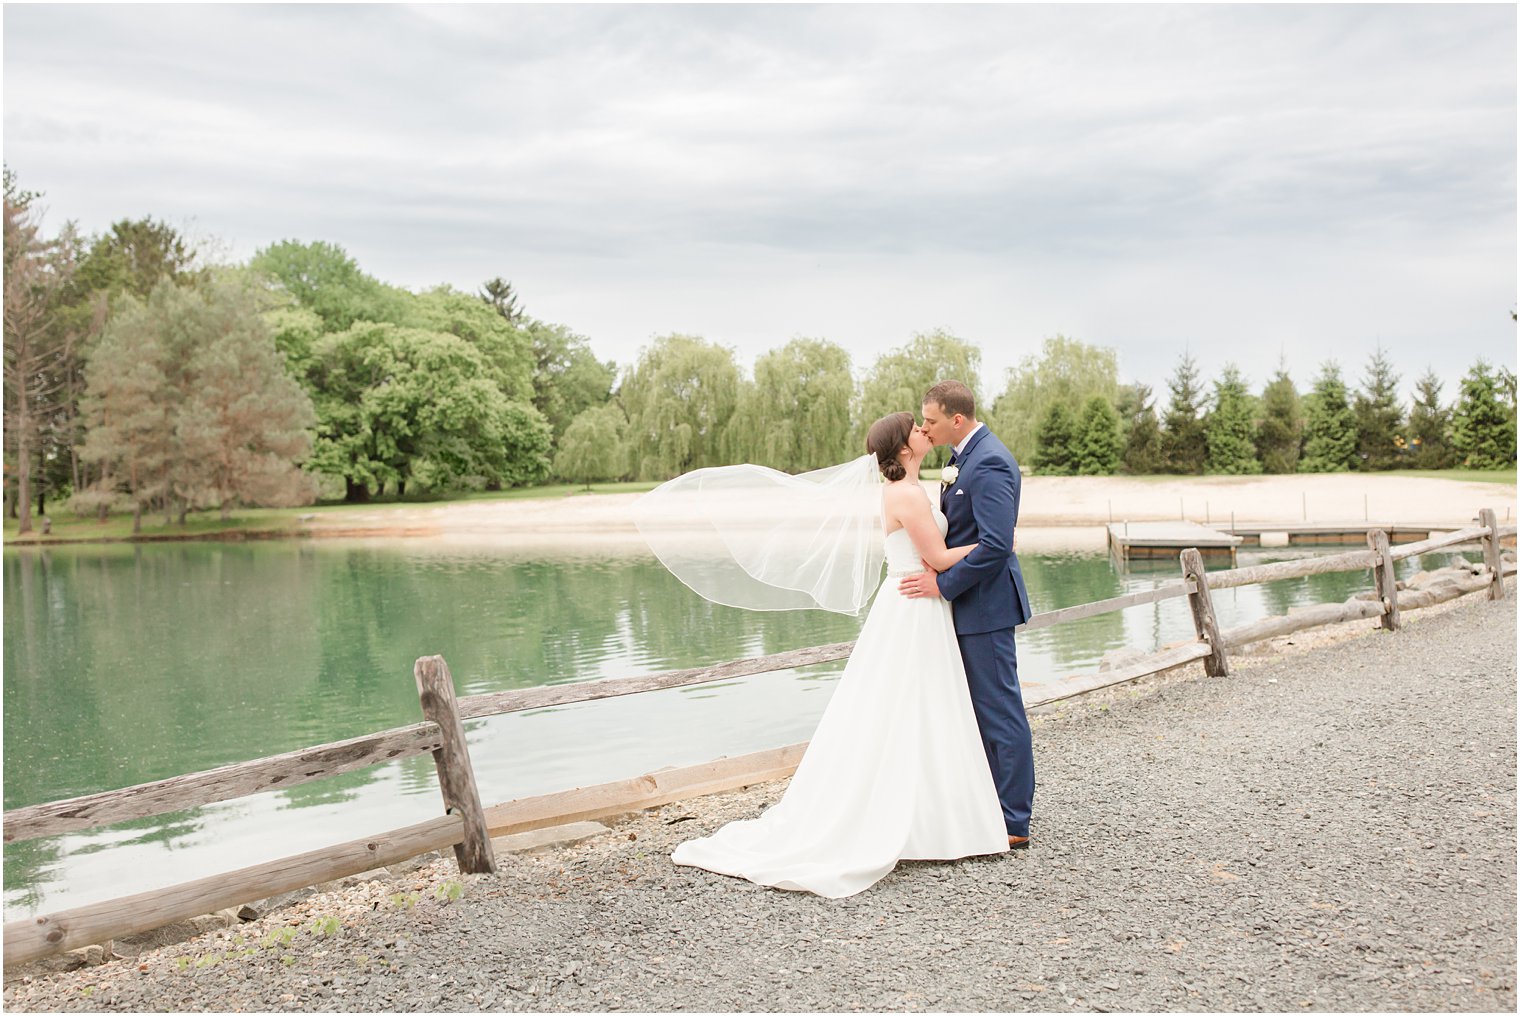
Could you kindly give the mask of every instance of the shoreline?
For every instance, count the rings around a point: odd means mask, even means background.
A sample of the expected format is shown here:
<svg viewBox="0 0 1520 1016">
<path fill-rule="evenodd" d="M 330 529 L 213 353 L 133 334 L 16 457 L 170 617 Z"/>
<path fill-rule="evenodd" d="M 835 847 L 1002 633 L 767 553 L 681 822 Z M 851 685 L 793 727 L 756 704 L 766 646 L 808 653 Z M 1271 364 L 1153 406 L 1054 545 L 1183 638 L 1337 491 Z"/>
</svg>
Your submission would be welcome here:
<svg viewBox="0 0 1520 1016">
<path fill-rule="evenodd" d="M 1240 524 L 1345 523 L 1460 527 L 1486 506 L 1494 509 L 1502 522 L 1516 517 L 1517 502 L 1515 485 L 1477 481 L 1351 473 L 1232 477 L 1222 476 L 1151 479 L 1123 477 L 1027 477 L 1022 488 L 1018 549 L 1039 551 L 1104 550 L 1108 523 L 1187 520 L 1208 525 Z M 289 524 L 132 536 L 32 535 L 4 540 L 6 549 L 88 544 L 330 539 L 472 542 L 516 549 L 567 544 L 608 548 L 644 546 L 628 511 L 641 494 L 594 493 L 557 497 L 445 502 L 433 505 L 342 506 L 300 516 Z M 925 491 L 936 495 L 939 485 L 926 480 Z"/>
</svg>

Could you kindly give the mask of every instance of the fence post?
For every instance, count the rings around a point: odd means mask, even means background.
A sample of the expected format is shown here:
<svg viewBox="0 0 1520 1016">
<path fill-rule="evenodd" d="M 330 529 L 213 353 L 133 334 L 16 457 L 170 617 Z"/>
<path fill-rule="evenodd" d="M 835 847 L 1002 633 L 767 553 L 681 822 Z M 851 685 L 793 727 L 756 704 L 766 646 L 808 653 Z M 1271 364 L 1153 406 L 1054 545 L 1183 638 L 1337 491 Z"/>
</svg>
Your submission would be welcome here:
<svg viewBox="0 0 1520 1016">
<path fill-rule="evenodd" d="M 424 717 L 437 724 L 441 732 L 442 745 L 433 752 L 440 786 L 447 813 L 460 815 L 463 819 L 465 839 L 454 847 L 460 872 L 471 874 L 495 872 L 496 868 L 489 835 L 457 706 L 451 674 L 442 656 L 420 657 L 415 663 L 414 674 Z"/>
<path fill-rule="evenodd" d="M 1194 579 L 1195 591 L 1188 594 L 1188 601 L 1192 614 L 1197 637 L 1209 645 L 1212 653 L 1203 660 L 1208 676 L 1228 676 L 1230 672 L 1224 644 L 1217 625 L 1201 553 L 1195 547 L 1181 551 L 1180 559 L 1184 579 Z"/>
<path fill-rule="evenodd" d="M 1501 540 L 1495 510 L 1486 508 L 1479 512 L 1479 522 L 1490 531 L 1483 538 L 1485 564 L 1490 574 L 1490 583 L 1487 596 L 1491 600 L 1505 599 Z"/>
<path fill-rule="evenodd" d="M 1367 532 L 1367 545 L 1379 557 L 1373 566 L 1374 588 L 1383 606 L 1383 612 L 1380 618 L 1380 627 L 1390 631 L 1397 630 L 1400 626 L 1396 579 L 1388 534 L 1379 528 Z"/>
</svg>

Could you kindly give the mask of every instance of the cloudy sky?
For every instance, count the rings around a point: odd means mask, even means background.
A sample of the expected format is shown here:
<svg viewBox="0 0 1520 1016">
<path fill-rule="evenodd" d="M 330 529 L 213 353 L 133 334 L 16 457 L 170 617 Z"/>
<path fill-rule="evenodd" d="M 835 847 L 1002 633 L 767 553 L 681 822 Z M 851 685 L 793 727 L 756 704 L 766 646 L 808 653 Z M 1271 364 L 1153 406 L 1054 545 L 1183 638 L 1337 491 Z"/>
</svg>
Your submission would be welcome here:
<svg viewBox="0 0 1520 1016">
<path fill-rule="evenodd" d="M 530 314 L 586 333 L 600 356 L 628 363 L 654 335 L 683 331 L 736 347 L 742 364 L 798 335 L 830 338 L 851 350 L 858 371 L 917 331 L 943 327 L 983 347 L 985 389 L 1056 332 L 1118 350 L 1123 376 L 1161 386 L 1185 347 L 1210 375 L 1233 360 L 1260 386 L 1282 357 L 1303 387 L 1324 358 L 1336 356 L 1354 379 L 1379 343 L 1411 380 L 1429 364 L 1453 385 L 1475 357 L 1516 364 L 1516 11 L 1512 5 L 1108 7 L 1104 6 L 7 6 L 4 12 L 4 158 L 26 188 L 45 191 L 46 227 L 71 219 L 93 232 L 119 218 L 151 215 L 180 226 L 237 260 L 280 238 L 337 242 L 379 279 L 413 288 L 511 278 Z"/>
</svg>

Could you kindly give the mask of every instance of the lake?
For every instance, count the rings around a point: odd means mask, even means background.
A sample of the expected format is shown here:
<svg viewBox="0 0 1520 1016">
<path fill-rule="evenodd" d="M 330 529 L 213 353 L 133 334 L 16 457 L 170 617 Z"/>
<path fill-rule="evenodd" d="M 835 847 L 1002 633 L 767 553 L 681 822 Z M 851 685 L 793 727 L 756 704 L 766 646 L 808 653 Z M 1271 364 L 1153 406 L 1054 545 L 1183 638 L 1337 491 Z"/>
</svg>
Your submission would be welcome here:
<svg viewBox="0 0 1520 1016">
<path fill-rule="evenodd" d="M 420 721 L 412 668 L 417 656 L 443 654 L 462 694 L 658 672 L 855 638 L 860 620 L 819 611 L 752 613 L 706 603 L 673 578 L 652 557 L 630 551 L 581 553 L 401 540 L 64 546 L 4 551 L 4 805 L 7 809 L 140 783 Z M 429 755 L 324 781 L 78 834 L 5 845 L 4 904 L 6 921 L 208 875 L 435 817 L 443 812 Z M 466 728 L 484 804 L 807 740 L 844 665 L 840 662 L 713 684 L 472 721 Z M 1033 681 L 1093 670 L 1112 649 L 1148 649 L 1193 635 L 1185 599 L 1176 599 L 1028 633 L 1019 638 L 1021 676 Z M 1026 554 L 1020 556 L 1036 612 L 1156 587 L 1180 577 L 1171 564 L 1122 574 L 1101 554 Z M 1343 573 L 1216 592 L 1215 605 L 1222 628 L 1313 602 L 1338 601 L 1370 585 L 1366 573 Z M 1298 551 L 1242 553 L 1242 565 L 1294 555 Z M 1422 565 L 1401 561 L 1401 577 Z"/>
</svg>

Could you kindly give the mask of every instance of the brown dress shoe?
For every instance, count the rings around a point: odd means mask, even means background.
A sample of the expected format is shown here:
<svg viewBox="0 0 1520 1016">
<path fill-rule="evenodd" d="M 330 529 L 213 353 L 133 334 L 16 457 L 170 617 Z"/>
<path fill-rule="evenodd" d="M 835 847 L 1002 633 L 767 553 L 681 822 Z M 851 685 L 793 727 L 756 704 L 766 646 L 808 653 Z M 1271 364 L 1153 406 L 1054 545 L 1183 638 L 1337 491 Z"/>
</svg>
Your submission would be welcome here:
<svg viewBox="0 0 1520 1016">
<path fill-rule="evenodd" d="M 1008 839 L 1009 849 L 1028 849 L 1031 841 L 1029 836 L 1017 836 L 1009 835 Z"/>
</svg>

